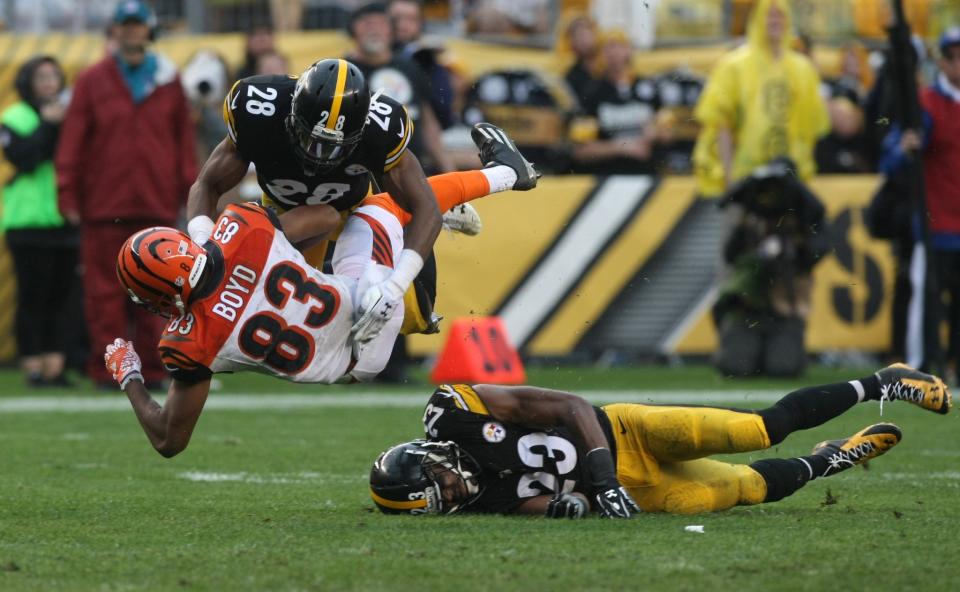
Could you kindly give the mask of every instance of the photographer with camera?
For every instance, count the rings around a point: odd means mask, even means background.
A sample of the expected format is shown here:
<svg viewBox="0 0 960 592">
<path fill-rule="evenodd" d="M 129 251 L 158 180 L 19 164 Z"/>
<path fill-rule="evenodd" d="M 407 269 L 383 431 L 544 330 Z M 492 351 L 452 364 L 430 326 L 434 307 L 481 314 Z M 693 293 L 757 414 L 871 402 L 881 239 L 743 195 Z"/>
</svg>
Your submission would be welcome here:
<svg viewBox="0 0 960 592">
<path fill-rule="evenodd" d="M 730 269 L 712 311 L 720 340 L 717 361 L 718 370 L 728 375 L 746 376 L 760 374 L 775 376 L 796 376 L 802 372 L 805 364 L 804 336 L 812 289 L 812 269 L 830 246 L 830 239 L 823 230 L 824 208 L 818 199 L 797 177 L 793 163 L 782 157 L 760 168 L 731 188 L 721 203 L 722 208 L 735 203 L 739 210 L 739 218 L 724 248 L 724 257 Z"/>
</svg>

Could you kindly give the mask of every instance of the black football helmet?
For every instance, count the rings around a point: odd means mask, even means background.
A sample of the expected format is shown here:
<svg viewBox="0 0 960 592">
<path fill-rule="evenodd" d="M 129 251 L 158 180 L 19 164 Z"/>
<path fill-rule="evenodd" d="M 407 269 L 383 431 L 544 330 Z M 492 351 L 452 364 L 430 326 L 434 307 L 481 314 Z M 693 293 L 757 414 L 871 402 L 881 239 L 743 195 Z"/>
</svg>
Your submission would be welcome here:
<svg viewBox="0 0 960 592">
<path fill-rule="evenodd" d="M 284 123 L 296 156 L 306 174 L 311 176 L 334 167 L 344 160 L 353 151 L 360 139 L 366 122 L 370 101 L 370 92 L 364 76 L 357 66 L 343 59 L 324 59 L 313 64 L 299 77 L 294 91 L 290 113 Z"/>
<path fill-rule="evenodd" d="M 381 511 L 390 514 L 451 514 L 474 502 L 482 492 L 478 479 L 480 472 L 479 464 L 453 441 L 433 442 L 420 439 L 396 445 L 381 453 L 373 465 L 370 476 L 371 497 Z M 463 498 L 454 503 L 444 501 L 443 492 L 445 488 L 454 490 L 454 495 Z"/>
</svg>

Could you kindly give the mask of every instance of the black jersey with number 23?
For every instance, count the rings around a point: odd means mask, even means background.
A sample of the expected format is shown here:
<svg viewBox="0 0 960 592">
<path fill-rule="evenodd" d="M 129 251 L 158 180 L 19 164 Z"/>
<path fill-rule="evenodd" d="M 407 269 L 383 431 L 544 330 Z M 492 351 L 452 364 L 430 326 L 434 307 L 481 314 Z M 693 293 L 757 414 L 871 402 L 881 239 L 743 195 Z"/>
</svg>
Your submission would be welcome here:
<svg viewBox="0 0 960 592">
<path fill-rule="evenodd" d="M 491 416 L 482 400 L 470 385 L 439 385 L 429 400 L 423 416 L 424 428 L 428 439 L 439 441 L 454 441 L 477 461 L 482 469 L 479 480 L 483 490 L 478 499 L 464 510 L 469 511 L 508 513 L 530 497 L 575 491 L 588 494 L 589 488 L 578 451 L 567 429 L 533 429 L 497 420 Z M 609 442 L 613 441 L 610 423 L 604 411 L 595 407 L 596 415 Z"/>
</svg>

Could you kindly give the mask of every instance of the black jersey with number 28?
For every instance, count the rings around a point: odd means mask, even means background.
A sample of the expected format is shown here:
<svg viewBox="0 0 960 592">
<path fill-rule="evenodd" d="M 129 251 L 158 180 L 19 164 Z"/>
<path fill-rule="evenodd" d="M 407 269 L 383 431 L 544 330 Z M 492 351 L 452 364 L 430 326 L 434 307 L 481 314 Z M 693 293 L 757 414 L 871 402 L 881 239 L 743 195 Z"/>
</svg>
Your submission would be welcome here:
<svg viewBox="0 0 960 592">
<path fill-rule="evenodd" d="M 293 151 L 286 130 L 285 121 L 290 112 L 292 98 L 297 81 L 297 77 L 277 75 L 260 75 L 239 80 L 224 99 L 223 114 L 229 135 L 243 159 L 255 165 L 259 184 L 267 196 L 284 210 L 302 205 L 328 204 L 340 211 L 349 210 L 368 194 L 370 173 L 377 179 L 396 165 L 404 156 L 412 134 L 412 124 L 403 105 L 384 94 L 375 94 L 371 102 L 361 140 L 351 155 L 333 169 L 312 176 L 305 174 Z"/>
</svg>

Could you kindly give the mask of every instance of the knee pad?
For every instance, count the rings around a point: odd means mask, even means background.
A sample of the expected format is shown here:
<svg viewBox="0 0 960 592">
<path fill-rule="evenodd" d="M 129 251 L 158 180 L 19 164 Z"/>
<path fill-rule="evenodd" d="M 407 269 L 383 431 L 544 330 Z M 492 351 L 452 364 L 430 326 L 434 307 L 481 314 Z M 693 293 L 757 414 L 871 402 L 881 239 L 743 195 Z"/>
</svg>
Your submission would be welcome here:
<svg viewBox="0 0 960 592">
<path fill-rule="evenodd" d="M 739 487 L 739 498 L 738 505 L 753 505 L 765 502 L 767 494 L 767 484 L 760 474 L 746 466 L 743 466 L 741 472 L 738 483 Z"/>
<path fill-rule="evenodd" d="M 764 502 L 766 494 L 766 484 L 763 478 L 755 471 L 744 465 L 731 465 L 723 463 L 713 463 L 708 470 L 699 474 L 699 478 L 696 482 L 687 481 L 677 484 L 669 489 L 663 498 L 664 511 L 679 514 L 689 514 L 720 511 L 739 505 L 751 505 Z"/>
<path fill-rule="evenodd" d="M 663 511 L 673 514 L 694 514 L 714 511 L 716 505 L 714 491 L 705 483 L 684 483 L 671 488 L 663 498 Z"/>
</svg>

